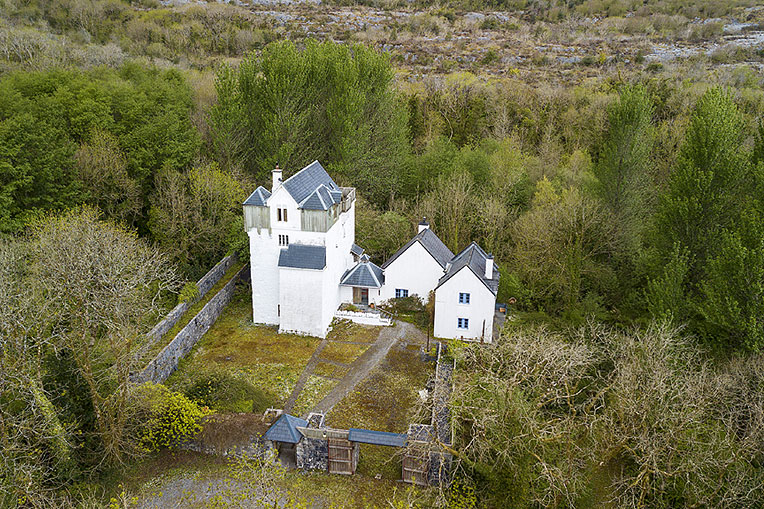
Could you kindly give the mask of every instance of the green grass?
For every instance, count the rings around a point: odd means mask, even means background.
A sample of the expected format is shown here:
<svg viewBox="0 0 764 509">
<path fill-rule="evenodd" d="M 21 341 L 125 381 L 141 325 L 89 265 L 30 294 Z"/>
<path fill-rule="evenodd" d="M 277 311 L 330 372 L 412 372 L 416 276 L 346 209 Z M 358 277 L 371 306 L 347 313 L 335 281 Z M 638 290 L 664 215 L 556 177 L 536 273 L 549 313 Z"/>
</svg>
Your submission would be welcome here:
<svg viewBox="0 0 764 509">
<path fill-rule="evenodd" d="M 280 406 L 285 402 L 295 385 L 299 376 L 319 343 L 318 338 L 288 334 L 278 334 L 275 328 L 254 325 L 251 320 L 251 290 L 248 284 L 237 288 L 231 301 L 216 322 L 180 364 L 179 368 L 168 380 L 167 384 L 172 387 L 182 387 L 203 373 L 213 370 L 223 370 L 244 378 L 257 388 L 263 391 L 266 396 L 257 406 Z M 253 410 L 260 411 L 260 407 Z"/>
<path fill-rule="evenodd" d="M 335 320 L 332 324 L 332 329 L 326 338 L 331 341 L 374 343 L 377 338 L 382 327 L 365 325 L 354 323 L 348 320 Z"/>
<path fill-rule="evenodd" d="M 245 484 L 249 479 L 241 476 L 235 463 L 223 459 L 190 452 L 176 452 L 164 451 L 132 465 L 118 476 L 113 477 L 106 487 L 106 500 L 112 496 L 126 501 L 125 507 L 145 506 L 157 497 L 174 493 L 171 499 L 164 499 L 173 507 L 199 508 L 204 507 L 251 507 L 250 500 L 255 484 Z M 331 475 L 324 473 L 292 471 L 277 481 L 276 485 L 283 495 L 284 502 L 289 499 L 299 503 L 287 507 L 303 507 L 345 509 L 409 507 L 405 502 L 410 499 L 416 500 L 418 507 L 432 507 L 435 493 L 432 489 L 415 488 L 390 479 L 375 479 L 362 473 L 360 465 L 358 474 L 351 476 Z M 119 497 L 120 492 L 125 493 L 124 497 Z"/>
<path fill-rule="evenodd" d="M 360 345 L 345 343 L 330 342 L 320 353 L 319 358 L 322 359 L 329 360 L 346 364 L 350 364 L 369 348 L 369 345 Z"/>
<path fill-rule="evenodd" d="M 314 375 L 310 375 L 307 380 L 295 403 L 292 413 L 295 415 L 303 415 L 310 411 L 320 401 L 336 386 L 338 382 Z"/>
<path fill-rule="evenodd" d="M 342 430 L 352 427 L 400 433 L 406 432 L 413 418 L 418 399 L 418 391 L 423 389 L 433 369 L 433 364 L 420 362 L 418 353 L 410 350 L 394 347 L 368 377 L 331 410 L 327 417 L 328 425 Z M 362 445 L 358 469 L 361 474 L 371 476 L 381 474 L 384 479 L 400 479 L 401 460 L 396 456 L 399 451 L 395 449 L 381 446 Z"/>
<path fill-rule="evenodd" d="M 321 376 L 340 379 L 349 373 L 349 368 L 345 368 L 335 365 L 324 362 L 319 362 L 314 369 L 313 373 Z"/>
</svg>

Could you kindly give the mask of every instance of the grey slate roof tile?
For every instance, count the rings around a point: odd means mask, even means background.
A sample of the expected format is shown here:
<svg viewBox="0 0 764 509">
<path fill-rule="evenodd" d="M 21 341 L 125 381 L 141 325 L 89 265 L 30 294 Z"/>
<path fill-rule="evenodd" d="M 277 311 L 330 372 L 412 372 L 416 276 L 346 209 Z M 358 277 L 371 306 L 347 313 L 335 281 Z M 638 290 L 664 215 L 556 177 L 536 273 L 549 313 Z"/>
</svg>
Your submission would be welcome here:
<svg viewBox="0 0 764 509">
<path fill-rule="evenodd" d="M 316 207 L 320 202 L 320 197 L 317 202 L 311 195 L 315 193 L 321 186 L 325 186 L 324 196 L 328 196 L 330 191 L 338 191 L 341 199 L 341 190 L 317 160 L 313 162 L 283 182 L 282 184 L 297 203 L 300 208 L 305 208 L 302 203 L 311 196 L 310 205 Z M 326 210 L 330 203 L 335 203 L 334 199 L 325 200 L 327 206 L 323 209 L 323 205 L 319 210 Z"/>
<path fill-rule="evenodd" d="M 321 270 L 326 266 L 326 250 L 325 246 L 319 246 L 296 244 L 290 244 L 287 249 L 282 249 L 279 258 L 278 267 L 284 267 Z"/>
<path fill-rule="evenodd" d="M 350 428 L 348 436 L 348 441 L 379 445 L 402 447 L 405 445 L 408 436 L 405 434 Z"/>
<path fill-rule="evenodd" d="M 493 277 L 490 279 L 485 278 L 485 268 L 488 255 L 477 243 L 473 242 L 453 258 L 445 274 L 439 281 L 436 289 L 442 285 L 463 268 L 468 267 L 486 286 L 492 293 L 497 294 L 500 275 L 498 266 L 494 265 L 493 272 Z"/>
<path fill-rule="evenodd" d="M 265 439 L 276 442 L 294 443 L 298 443 L 303 436 L 297 429 L 297 427 L 305 427 L 309 423 L 305 420 L 288 414 L 282 414 L 276 422 L 268 429 L 264 435 Z"/>
<path fill-rule="evenodd" d="M 351 247 L 351 253 L 358 256 L 362 255 L 364 253 L 364 249 L 354 243 Z"/>
<path fill-rule="evenodd" d="M 430 228 L 426 228 L 417 234 L 382 265 L 383 269 L 387 267 L 410 247 L 416 242 L 420 242 L 423 247 L 427 250 L 440 265 L 444 268 L 448 262 L 452 259 L 454 255 L 450 250 L 438 237 Z"/>
<path fill-rule="evenodd" d="M 266 206 L 267 200 L 271 196 L 271 192 L 270 192 L 262 186 L 259 186 L 245 201 L 242 205 L 255 206 Z"/>
<path fill-rule="evenodd" d="M 341 278 L 340 285 L 357 287 L 380 288 L 384 282 L 384 274 L 382 269 L 370 261 L 368 255 L 363 255 L 357 264 L 345 272 Z"/>
</svg>

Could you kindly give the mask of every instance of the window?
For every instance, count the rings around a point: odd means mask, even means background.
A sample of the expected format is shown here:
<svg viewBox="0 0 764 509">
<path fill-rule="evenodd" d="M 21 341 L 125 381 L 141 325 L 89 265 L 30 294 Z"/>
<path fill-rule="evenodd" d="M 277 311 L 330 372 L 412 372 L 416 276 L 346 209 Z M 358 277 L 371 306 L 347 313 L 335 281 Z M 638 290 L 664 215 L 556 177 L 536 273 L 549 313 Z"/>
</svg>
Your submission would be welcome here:
<svg viewBox="0 0 764 509">
<path fill-rule="evenodd" d="M 395 292 L 395 297 L 398 298 L 403 298 L 408 297 L 408 289 L 396 289 Z"/>
<path fill-rule="evenodd" d="M 285 208 L 278 208 L 277 211 L 277 220 L 281 222 L 286 222 L 287 220 L 287 209 Z"/>
<path fill-rule="evenodd" d="M 468 329 L 469 327 L 469 319 L 465 318 L 458 318 L 458 328 L 461 329 Z"/>
<path fill-rule="evenodd" d="M 279 246 L 288 246 L 289 244 L 289 239 L 288 235 L 284 235 L 280 234 L 278 237 L 279 242 Z"/>
<path fill-rule="evenodd" d="M 459 303 L 462 304 L 469 304 L 470 302 L 470 293 L 459 293 Z"/>
</svg>

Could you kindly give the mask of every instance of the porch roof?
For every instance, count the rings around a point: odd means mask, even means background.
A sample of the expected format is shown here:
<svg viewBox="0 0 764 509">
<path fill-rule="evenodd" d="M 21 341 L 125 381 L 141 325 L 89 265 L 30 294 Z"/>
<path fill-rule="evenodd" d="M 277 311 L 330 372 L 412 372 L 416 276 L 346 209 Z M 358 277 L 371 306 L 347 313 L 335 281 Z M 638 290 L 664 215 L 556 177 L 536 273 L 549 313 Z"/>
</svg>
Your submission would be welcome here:
<svg viewBox="0 0 764 509">
<path fill-rule="evenodd" d="M 339 285 L 366 288 L 380 288 L 384 282 L 384 274 L 381 268 L 370 261 L 368 255 L 362 255 L 358 263 L 353 267 L 345 272 L 341 278 Z"/>
</svg>

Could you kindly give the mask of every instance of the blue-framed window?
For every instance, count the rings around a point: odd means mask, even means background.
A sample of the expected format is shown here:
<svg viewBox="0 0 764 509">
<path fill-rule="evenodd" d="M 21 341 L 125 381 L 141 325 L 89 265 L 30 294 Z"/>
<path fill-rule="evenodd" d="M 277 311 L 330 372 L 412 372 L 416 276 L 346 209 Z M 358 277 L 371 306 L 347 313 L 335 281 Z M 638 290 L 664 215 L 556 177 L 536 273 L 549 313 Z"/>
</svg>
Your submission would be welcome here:
<svg viewBox="0 0 764 509">
<path fill-rule="evenodd" d="M 459 303 L 462 304 L 469 304 L 470 302 L 470 293 L 459 293 Z"/>
<path fill-rule="evenodd" d="M 408 297 L 408 289 L 396 289 L 395 292 L 395 297 L 397 298 L 401 298 Z"/>
<path fill-rule="evenodd" d="M 469 319 L 467 318 L 458 318 L 458 328 L 461 329 L 468 329 L 469 327 Z"/>
</svg>

